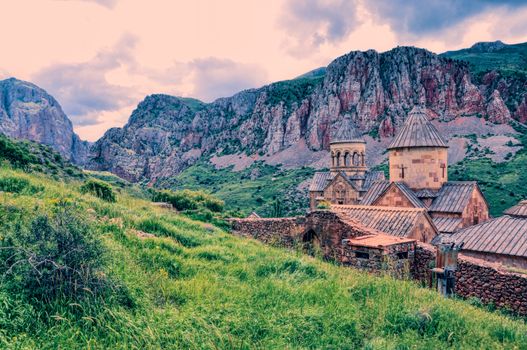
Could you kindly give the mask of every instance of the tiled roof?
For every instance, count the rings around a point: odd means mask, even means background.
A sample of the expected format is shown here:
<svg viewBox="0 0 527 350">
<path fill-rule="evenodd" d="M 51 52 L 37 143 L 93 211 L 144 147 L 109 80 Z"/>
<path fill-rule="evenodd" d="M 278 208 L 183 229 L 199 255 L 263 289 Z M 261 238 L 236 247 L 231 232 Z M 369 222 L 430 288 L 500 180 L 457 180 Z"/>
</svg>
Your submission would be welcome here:
<svg viewBox="0 0 527 350">
<path fill-rule="evenodd" d="M 437 228 L 439 232 L 444 233 L 453 233 L 457 231 L 459 229 L 462 222 L 462 218 L 439 217 L 432 218 L 432 219 Z"/>
<path fill-rule="evenodd" d="M 309 191 L 323 191 L 326 187 L 331 181 L 334 177 L 334 175 L 329 172 L 316 172 L 311 182 L 309 189 Z"/>
<path fill-rule="evenodd" d="M 375 181 L 384 181 L 385 179 L 385 175 L 383 171 L 372 171 L 366 173 L 366 177 L 362 189 L 365 191 L 367 191 Z"/>
<path fill-rule="evenodd" d="M 407 185 L 403 182 L 394 182 L 393 184 L 398 187 L 401 191 L 416 208 L 423 208 L 427 207 L 424 204 Z"/>
<path fill-rule="evenodd" d="M 399 237 L 391 236 L 393 235 L 375 234 L 377 235 L 371 235 L 361 236 L 349 239 L 343 240 L 343 243 L 354 246 L 366 247 L 379 248 L 387 247 L 398 244 L 416 242 L 416 240 L 414 239 Z"/>
<path fill-rule="evenodd" d="M 453 234 L 456 243 L 464 242 L 463 250 L 501 254 L 506 255 L 527 257 L 527 218 L 506 215 L 487 221 L 483 223 L 465 228 Z"/>
<path fill-rule="evenodd" d="M 474 181 L 461 181 L 457 182 L 448 182 L 443 185 L 437 194 L 437 196 L 428 210 L 431 212 L 460 213 L 462 213 L 467 205 L 473 191 L 477 187 L 477 183 Z"/>
<path fill-rule="evenodd" d="M 365 143 L 365 140 L 361 136 L 359 132 L 353 126 L 351 120 L 345 118 L 342 122 L 337 132 L 333 135 L 331 139 L 331 143 L 355 142 Z"/>
<path fill-rule="evenodd" d="M 523 217 L 527 218 L 527 200 L 522 200 L 516 205 L 504 211 L 504 214 L 510 215 L 512 216 Z"/>
<path fill-rule="evenodd" d="M 406 237 L 412 232 L 420 217 L 425 216 L 429 219 L 431 224 L 433 224 L 424 208 L 402 208 L 390 207 L 354 205 L 332 205 L 331 209 L 350 218 L 357 220 L 365 226 L 382 232 L 391 235 L 401 237 Z"/>
<path fill-rule="evenodd" d="M 437 197 L 437 192 L 434 191 L 429 189 L 423 189 L 421 190 L 415 191 L 415 195 L 419 198 L 433 198 Z"/>
<path fill-rule="evenodd" d="M 442 147 L 446 148 L 448 147 L 446 142 L 428 119 L 424 108 L 420 107 L 414 107 L 408 116 L 403 127 L 397 134 L 387 149 L 390 149 L 408 147 Z"/>
<path fill-rule="evenodd" d="M 389 181 L 374 181 L 368 189 L 361 201 L 361 205 L 372 205 L 373 202 L 389 187 L 390 183 Z"/>
</svg>

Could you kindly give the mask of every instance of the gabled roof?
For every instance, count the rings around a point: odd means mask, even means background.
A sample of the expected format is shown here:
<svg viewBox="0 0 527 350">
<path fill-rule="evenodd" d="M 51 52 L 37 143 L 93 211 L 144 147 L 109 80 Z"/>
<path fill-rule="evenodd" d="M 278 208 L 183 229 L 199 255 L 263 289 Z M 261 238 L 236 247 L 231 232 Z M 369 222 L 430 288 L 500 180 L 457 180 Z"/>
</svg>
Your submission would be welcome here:
<svg viewBox="0 0 527 350">
<path fill-rule="evenodd" d="M 392 182 L 377 198 L 373 203 L 373 205 L 376 205 L 378 200 L 382 198 L 385 193 L 387 193 L 392 186 L 398 188 L 401 193 L 406 197 L 415 208 L 427 208 L 424 204 L 404 182 Z"/>
<path fill-rule="evenodd" d="M 331 184 L 336 181 L 338 177 L 342 177 L 350 186 L 358 192 L 360 190 L 348 177 L 344 172 L 338 172 L 331 180 L 328 184 Z"/>
<path fill-rule="evenodd" d="M 426 110 L 424 108 L 415 106 L 410 112 L 403 127 L 397 134 L 387 149 L 410 147 L 441 147 L 446 148 L 449 146 L 429 120 L 426 114 Z"/>
<path fill-rule="evenodd" d="M 372 172 L 367 172 L 363 186 L 363 191 L 367 191 L 375 181 L 384 181 L 385 179 L 385 175 L 383 171 L 370 171 Z"/>
<path fill-rule="evenodd" d="M 456 232 L 460 227 L 462 222 L 462 218 L 440 217 L 435 217 L 437 218 L 432 218 L 433 221 L 440 233 L 448 233 L 450 234 Z"/>
<path fill-rule="evenodd" d="M 372 205 L 373 202 L 389 187 L 390 183 L 390 182 L 385 180 L 383 181 L 374 181 L 368 189 L 361 201 L 361 205 Z"/>
<path fill-rule="evenodd" d="M 515 256 L 527 257 L 527 218 L 506 215 L 487 221 L 483 223 L 465 228 L 453 234 L 452 238 L 458 243 L 465 242 L 462 249 L 466 250 Z"/>
<path fill-rule="evenodd" d="M 429 189 L 423 189 L 421 190 L 415 191 L 415 195 L 419 198 L 421 199 L 424 198 L 436 198 L 437 196 L 437 192 L 434 191 Z"/>
<path fill-rule="evenodd" d="M 331 138 L 330 143 L 345 143 L 349 142 L 360 143 L 365 143 L 365 141 L 357 130 L 357 129 L 353 127 L 351 120 L 345 118 L 342 122 L 339 128 L 335 134 Z"/>
<path fill-rule="evenodd" d="M 516 205 L 504 211 L 504 215 L 505 214 L 518 217 L 522 217 L 527 218 L 527 200 L 522 200 Z"/>
<path fill-rule="evenodd" d="M 323 191 L 332 180 L 334 176 L 335 175 L 329 172 L 316 172 L 311 182 L 309 189 L 309 191 L 316 191 L 320 192 Z"/>
<path fill-rule="evenodd" d="M 430 212 L 458 213 L 462 213 L 468 204 L 473 190 L 476 189 L 480 192 L 483 198 L 484 197 L 475 181 L 450 181 L 443 184 L 432 204 L 429 209 Z"/>
<path fill-rule="evenodd" d="M 424 216 L 429 221 L 431 226 L 436 228 L 425 208 L 407 208 L 385 207 L 375 206 L 353 205 L 332 205 L 331 209 L 345 216 L 357 220 L 367 227 L 383 232 L 390 235 L 401 237 L 405 237 L 409 236 L 420 218 Z"/>
<path fill-rule="evenodd" d="M 247 219 L 253 218 L 254 219 L 258 219 L 262 217 L 259 215 L 254 211 L 252 213 L 247 216 Z"/>
</svg>

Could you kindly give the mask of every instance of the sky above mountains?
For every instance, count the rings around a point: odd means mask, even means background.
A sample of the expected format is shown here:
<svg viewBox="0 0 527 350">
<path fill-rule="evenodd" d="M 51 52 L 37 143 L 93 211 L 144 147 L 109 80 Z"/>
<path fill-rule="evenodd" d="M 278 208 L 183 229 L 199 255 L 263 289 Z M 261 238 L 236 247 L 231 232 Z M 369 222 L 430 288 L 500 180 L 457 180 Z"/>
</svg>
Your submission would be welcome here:
<svg viewBox="0 0 527 350">
<path fill-rule="evenodd" d="M 3 16 L 0 26 L 2 41 L 2 56 L 0 60 L 0 78 L 13 77 L 34 82 L 58 99 L 82 139 L 95 140 L 111 127 L 123 125 L 137 104 L 148 94 L 159 93 L 195 97 L 208 102 L 247 88 L 258 87 L 269 82 L 293 78 L 314 68 L 327 65 L 331 60 L 352 50 L 388 50 L 398 45 L 412 45 L 439 52 L 467 47 L 478 41 L 493 41 L 498 39 L 510 43 L 527 42 L 527 1 L 457 0 L 303 0 L 270 0 L 266 1 L 228 0 L 223 1 L 121 0 L 17 0 L 2 3 Z"/>
</svg>

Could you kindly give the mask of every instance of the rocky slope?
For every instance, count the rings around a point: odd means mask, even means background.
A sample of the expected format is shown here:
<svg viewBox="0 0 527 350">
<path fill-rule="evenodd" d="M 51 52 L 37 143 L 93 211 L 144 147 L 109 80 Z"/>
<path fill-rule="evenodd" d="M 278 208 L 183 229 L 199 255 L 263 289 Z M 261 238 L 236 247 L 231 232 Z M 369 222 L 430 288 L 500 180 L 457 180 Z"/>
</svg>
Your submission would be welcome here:
<svg viewBox="0 0 527 350">
<path fill-rule="evenodd" d="M 66 158 L 77 164 L 83 164 L 87 158 L 88 150 L 88 143 L 81 140 L 73 131 L 72 123 L 62 110 L 58 102 L 44 90 L 33 84 L 13 78 L 0 81 L 0 132 L 10 137 L 35 141 L 50 146 Z"/>
<path fill-rule="evenodd" d="M 110 130 L 92 147 L 88 167 L 99 170 L 108 170 L 126 179 L 134 181 L 146 180 L 153 181 L 172 176 L 192 164 L 203 155 L 243 153 L 262 160 L 301 144 L 309 152 L 327 149 L 331 133 L 345 117 L 351 118 L 363 133 L 368 133 L 374 138 L 390 138 L 403 122 L 407 112 L 416 104 L 426 104 L 431 118 L 447 122 L 463 116 L 480 117 L 497 124 L 509 123 L 513 119 L 524 122 L 527 117 L 527 84 L 525 79 L 504 77 L 498 72 L 491 72 L 476 78 L 471 75 L 468 64 L 412 47 L 398 47 L 382 54 L 372 50 L 364 52 L 355 51 L 334 60 L 326 69 L 299 79 L 272 84 L 261 88 L 241 92 L 231 97 L 219 99 L 210 104 L 164 95 L 148 96 L 133 113 L 127 125 Z"/>
</svg>

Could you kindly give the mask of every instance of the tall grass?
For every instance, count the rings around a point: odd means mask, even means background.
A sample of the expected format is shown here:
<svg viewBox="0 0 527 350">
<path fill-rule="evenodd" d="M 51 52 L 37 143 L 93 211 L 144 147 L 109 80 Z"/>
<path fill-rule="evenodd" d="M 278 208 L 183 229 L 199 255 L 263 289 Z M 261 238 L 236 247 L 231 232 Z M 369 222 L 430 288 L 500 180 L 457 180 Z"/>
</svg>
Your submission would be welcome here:
<svg viewBox="0 0 527 350">
<path fill-rule="evenodd" d="M 116 292 L 116 301 L 107 296 L 76 303 L 60 299 L 45 307 L 26 303 L 18 296 L 0 287 L 0 348 L 55 349 L 161 349 L 402 349 L 527 349 L 527 327 L 523 320 L 485 311 L 460 300 L 445 300 L 430 290 L 419 288 L 414 282 L 393 280 L 389 277 L 376 277 L 296 253 L 266 246 L 256 241 L 236 237 L 210 224 L 197 222 L 168 210 L 153 206 L 147 201 L 119 193 L 115 203 L 109 203 L 79 191 L 80 183 L 66 184 L 6 169 L 0 169 L 0 177 L 18 177 L 44 189 L 32 195 L 7 193 L 0 195 L 0 230 L 9 230 L 16 224 L 28 224 L 35 215 L 48 213 L 57 199 L 66 198 L 76 201 L 89 218 L 89 225 L 103 241 L 108 253 L 103 272 L 118 282 L 116 287 L 125 290 Z M 156 237 L 141 236 L 138 232 L 150 233 Z"/>
</svg>

